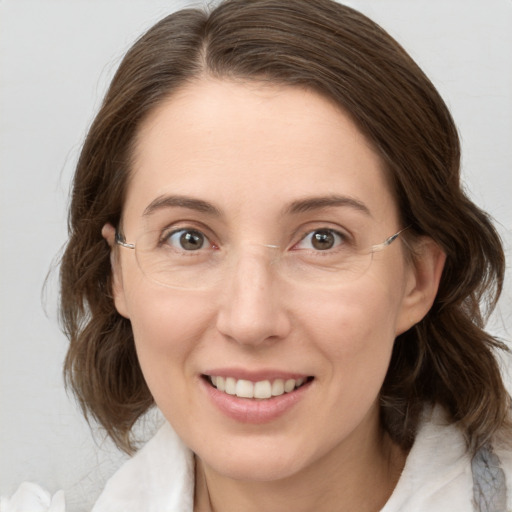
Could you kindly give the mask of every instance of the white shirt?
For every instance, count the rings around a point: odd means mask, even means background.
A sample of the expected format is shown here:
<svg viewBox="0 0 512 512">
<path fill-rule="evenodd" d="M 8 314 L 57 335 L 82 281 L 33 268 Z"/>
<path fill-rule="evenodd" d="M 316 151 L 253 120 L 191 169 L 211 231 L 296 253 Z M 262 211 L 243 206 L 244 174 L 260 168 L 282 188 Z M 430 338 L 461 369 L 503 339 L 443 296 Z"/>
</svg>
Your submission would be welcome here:
<svg viewBox="0 0 512 512">
<path fill-rule="evenodd" d="M 426 412 L 396 488 L 381 512 L 474 512 L 473 495 L 473 478 L 470 455 L 466 451 L 464 438 L 455 426 L 446 424 L 439 408 L 431 412 Z M 182 442 L 167 422 L 148 443 L 131 459 L 124 464 L 107 483 L 92 512 L 193 512 L 194 484 L 194 460 L 192 452 Z M 48 506 L 39 508 L 18 508 L 11 506 L 16 495 L 10 500 L 3 499 L 0 505 L 0 512 L 64 512 L 64 498 L 59 494 L 52 498 L 47 494 Z M 496 450 L 507 481 L 508 492 L 506 508 L 497 510 L 493 508 L 482 508 L 482 512 L 489 510 L 493 512 L 512 512 L 512 452 Z"/>
<path fill-rule="evenodd" d="M 446 424 L 440 408 L 431 413 L 426 413 L 400 479 L 392 495 L 381 512 L 473 512 L 473 479 L 470 456 L 467 452 L 463 436 L 455 426 Z M 192 454 L 181 442 L 168 423 L 156 435 L 134 458 L 129 461 L 110 479 L 95 506 L 93 512 L 193 512 L 194 464 Z M 508 480 L 508 487 L 512 489 L 512 452 L 497 453 Z M 512 511 L 512 492 L 508 493 L 507 511 Z"/>
</svg>

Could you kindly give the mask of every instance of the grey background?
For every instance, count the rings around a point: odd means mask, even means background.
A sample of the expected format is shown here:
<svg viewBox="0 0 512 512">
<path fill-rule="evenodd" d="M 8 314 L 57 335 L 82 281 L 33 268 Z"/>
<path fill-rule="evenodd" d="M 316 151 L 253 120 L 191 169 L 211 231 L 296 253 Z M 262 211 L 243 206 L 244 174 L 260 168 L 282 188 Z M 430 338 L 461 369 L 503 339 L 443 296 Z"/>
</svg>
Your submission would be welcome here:
<svg viewBox="0 0 512 512">
<path fill-rule="evenodd" d="M 157 20 L 178 7 L 202 2 L 147 0 L 0 0 L 0 445 L 0 495 L 10 495 L 23 480 L 35 481 L 52 491 L 66 489 L 69 510 L 88 510 L 106 479 L 120 463 L 121 457 L 99 432 L 94 437 L 62 385 L 61 368 L 67 342 L 58 329 L 56 314 L 56 271 L 49 275 L 46 297 L 42 297 L 42 284 L 66 237 L 66 210 L 70 179 L 83 137 L 119 60 L 134 39 Z M 511 260 L 512 241 L 512 143 L 512 2 L 508 0 L 353 0 L 347 3 L 365 12 L 395 36 L 425 70 L 449 104 L 462 137 L 464 180 L 474 200 L 496 218 Z M 498 313 L 489 325 L 492 331 L 510 341 L 512 322 L 512 289 L 509 263 L 507 283 Z"/>
</svg>

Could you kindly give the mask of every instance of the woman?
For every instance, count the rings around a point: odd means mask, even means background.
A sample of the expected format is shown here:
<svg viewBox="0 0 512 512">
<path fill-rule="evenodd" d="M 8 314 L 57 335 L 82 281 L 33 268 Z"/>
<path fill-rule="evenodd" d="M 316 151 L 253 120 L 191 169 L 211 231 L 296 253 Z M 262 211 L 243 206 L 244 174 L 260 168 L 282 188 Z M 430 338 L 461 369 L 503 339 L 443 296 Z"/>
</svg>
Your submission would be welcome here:
<svg viewBox="0 0 512 512">
<path fill-rule="evenodd" d="M 65 373 L 85 412 L 101 423 L 122 450 L 135 451 L 130 432 L 136 421 L 156 403 L 167 421 L 158 434 L 111 479 L 93 511 L 165 510 L 182 511 L 286 510 L 347 511 L 507 510 L 512 504 L 507 484 L 512 472 L 510 401 L 500 377 L 493 351 L 505 347 L 483 330 L 485 314 L 497 301 L 503 280 L 504 260 L 501 242 L 487 216 L 465 197 L 459 182 L 460 149 L 456 130 L 447 108 L 430 82 L 395 41 L 360 13 L 329 1 L 227 0 L 208 15 L 191 9 L 171 15 L 150 29 L 125 56 L 86 139 L 76 171 L 70 215 L 70 237 L 61 268 L 63 322 L 70 341 Z"/>
</svg>

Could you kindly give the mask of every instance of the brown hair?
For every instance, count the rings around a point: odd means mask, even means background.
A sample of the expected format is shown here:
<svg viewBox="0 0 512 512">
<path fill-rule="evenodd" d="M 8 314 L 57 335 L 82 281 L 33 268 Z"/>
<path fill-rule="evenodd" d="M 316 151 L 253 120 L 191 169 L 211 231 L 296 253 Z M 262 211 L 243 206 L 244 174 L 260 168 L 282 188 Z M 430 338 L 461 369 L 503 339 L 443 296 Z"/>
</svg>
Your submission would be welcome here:
<svg viewBox="0 0 512 512">
<path fill-rule="evenodd" d="M 70 343 L 64 373 L 87 417 L 98 420 L 121 449 L 132 450 L 131 427 L 154 403 L 137 361 L 130 322 L 116 313 L 111 292 L 110 248 L 100 234 L 104 223 L 119 224 L 130 168 L 130 155 L 140 122 L 177 88 L 206 74 L 217 78 L 262 81 L 309 88 L 333 100 L 347 112 L 379 152 L 389 172 L 409 240 L 424 234 L 436 241 L 448 255 L 437 299 L 428 314 L 420 323 L 396 339 L 390 367 L 381 392 L 382 423 L 393 439 L 406 449 L 412 444 L 420 411 L 426 403 L 441 404 L 466 435 L 471 450 L 490 439 L 498 430 L 511 429 L 508 398 L 493 352 L 505 346 L 483 330 L 485 314 L 492 311 L 501 291 L 504 272 L 504 256 L 500 240 L 487 215 L 466 197 L 460 185 L 460 150 L 457 132 L 448 109 L 429 80 L 407 54 L 385 31 L 360 13 L 329 0 L 227 0 L 208 14 L 199 10 L 183 10 L 161 20 L 135 43 L 123 60 L 87 136 L 76 168 L 69 219 L 69 241 L 61 264 L 61 319 Z"/>
</svg>

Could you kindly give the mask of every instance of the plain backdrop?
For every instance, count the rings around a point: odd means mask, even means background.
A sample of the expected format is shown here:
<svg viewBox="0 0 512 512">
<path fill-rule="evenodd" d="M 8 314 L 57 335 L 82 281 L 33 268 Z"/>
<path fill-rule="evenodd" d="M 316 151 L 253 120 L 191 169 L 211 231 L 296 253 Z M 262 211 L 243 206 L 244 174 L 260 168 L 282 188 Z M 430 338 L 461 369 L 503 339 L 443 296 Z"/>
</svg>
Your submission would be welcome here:
<svg viewBox="0 0 512 512">
<path fill-rule="evenodd" d="M 120 463 L 121 457 L 100 432 L 94 436 L 63 387 L 61 368 L 67 342 L 59 330 L 56 315 L 57 292 L 55 271 L 49 276 L 46 294 L 41 294 L 45 279 L 66 238 L 66 211 L 69 185 L 81 142 L 121 56 L 138 35 L 163 16 L 193 2 L 150 0 L 0 0 L 0 494 L 9 496 L 24 479 L 38 482 L 51 491 L 66 489 L 69 510 L 88 511 L 106 479 Z M 511 260 L 512 239 L 512 0 L 353 0 L 347 3 L 363 11 L 386 28 L 415 58 L 444 96 L 458 125 L 463 143 L 463 179 L 474 200 L 495 217 Z M 510 341 L 512 328 L 512 289 L 510 271 L 499 310 L 490 323 L 491 330 Z"/>
</svg>

